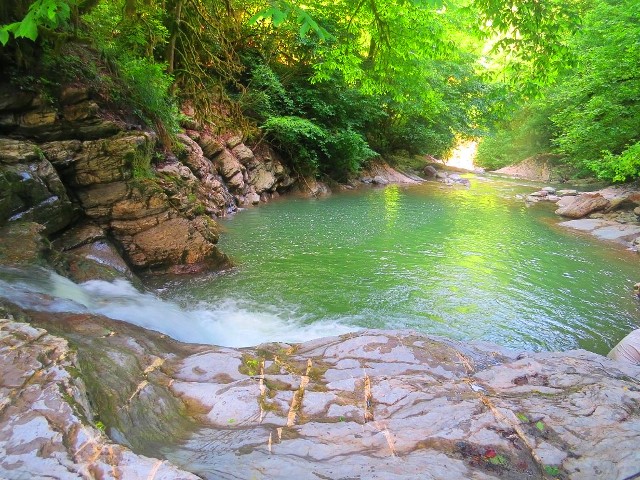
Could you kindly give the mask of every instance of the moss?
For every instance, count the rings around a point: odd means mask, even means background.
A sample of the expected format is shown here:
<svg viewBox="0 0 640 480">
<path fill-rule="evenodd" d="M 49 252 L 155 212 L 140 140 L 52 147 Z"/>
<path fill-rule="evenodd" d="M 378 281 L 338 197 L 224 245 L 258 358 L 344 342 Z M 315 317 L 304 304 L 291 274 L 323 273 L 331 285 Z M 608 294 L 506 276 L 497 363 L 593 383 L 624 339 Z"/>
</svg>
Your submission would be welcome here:
<svg viewBox="0 0 640 480">
<path fill-rule="evenodd" d="M 264 359 L 259 357 L 254 356 L 244 353 L 241 359 L 241 363 L 238 369 L 240 373 L 250 376 L 257 376 L 260 372 L 260 367 Z"/>
</svg>

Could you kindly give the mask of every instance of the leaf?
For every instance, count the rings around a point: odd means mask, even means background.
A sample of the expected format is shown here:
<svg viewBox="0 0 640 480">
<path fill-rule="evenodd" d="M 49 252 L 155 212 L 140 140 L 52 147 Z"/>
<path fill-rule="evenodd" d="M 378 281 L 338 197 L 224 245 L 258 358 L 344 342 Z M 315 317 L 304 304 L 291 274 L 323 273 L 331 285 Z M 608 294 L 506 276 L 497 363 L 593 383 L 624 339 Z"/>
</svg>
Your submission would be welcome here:
<svg viewBox="0 0 640 480">
<path fill-rule="evenodd" d="M 0 42 L 3 46 L 6 45 L 9 39 L 9 33 L 6 28 L 0 28 Z"/>
<path fill-rule="evenodd" d="M 525 414 L 521 413 L 517 413 L 516 415 L 518 419 L 522 421 L 522 422 L 529 423 L 530 420 L 529 419 Z"/>
<path fill-rule="evenodd" d="M 305 22 L 305 23 L 302 24 L 300 28 L 299 35 L 302 38 L 304 38 L 308 32 L 311 27 L 310 24 Z"/>
<path fill-rule="evenodd" d="M 496 455 L 495 457 L 489 458 L 488 462 L 493 465 L 506 466 L 508 463 L 507 458 L 502 455 Z"/>
<path fill-rule="evenodd" d="M 545 471 L 548 475 L 553 476 L 558 476 L 560 472 L 559 467 L 554 465 L 545 465 L 544 468 Z"/>
<path fill-rule="evenodd" d="M 541 421 L 537 421 L 535 425 L 538 430 L 542 432 L 546 431 L 545 430 L 545 426 L 543 422 Z"/>
<path fill-rule="evenodd" d="M 14 35 L 17 38 L 27 38 L 33 41 L 37 40 L 38 32 L 38 26 L 36 22 L 31 18 L 27 15 L 20 24 L 20 25 L 15 32 Z"/>
<path fill-rule="evenodd" d="M 497 454 L 495 450 L 493 449 L 488 449 L 485 453 L 484 457 L 485 456 L 487 458 L 493 458 L 497 456 Z"/>
</svg>

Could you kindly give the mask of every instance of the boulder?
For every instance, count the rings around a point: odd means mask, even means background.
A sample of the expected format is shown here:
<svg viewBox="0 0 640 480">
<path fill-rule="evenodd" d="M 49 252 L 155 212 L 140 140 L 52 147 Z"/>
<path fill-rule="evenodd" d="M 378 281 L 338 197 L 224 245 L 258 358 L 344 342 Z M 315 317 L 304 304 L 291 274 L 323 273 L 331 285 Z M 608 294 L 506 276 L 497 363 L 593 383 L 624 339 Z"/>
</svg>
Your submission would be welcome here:
<svg viewBox="0 0 640 480">
<path fill-rule="evenodd" d="M 571 218 L 581 218 L 593 212 L 606 209 L 609 205 L 609 201 L 598 193 L 585 193 L 573 198 L 575 200 L 567 205 L 558 209 L 555 213 L 559 215 Z"/>
<path fill-rule="evenodd" d="M 83 141 L 49 142 L 41 146 L 45 155 L 57 169 L 65 183 L 73 187 L 82 187 L 131 179 L 134 171 L 142 171 L 150 168 L 152 151 L 156 141 L 155 136 L 149 133 L 140 131 L 120 134 L 106 139 Z"/>
<path fill-rule="evenodd" d="M 201 148 L 197 143 L 188 136 L 184 134 L 179 134 L 178 138 L 185 149 L 182 159 L 183 163 L 199 178 L 202 178 L 210 174 L 214 171 L 213 165 L 209 159 L 205 157 Z"/>
<path fill-rule="evenodd" d="M 102 239 L 68 250 L 64 255 L 65 273 L 69 278 L 75 282 L 80 283 L 92 280 L 97 280 L 112 281 L 118 279 L 137 280 L 113 244 L 108 240 Z"/>
<path fill-rule="evenodd" d="M 244 200 L 244 204 L 249 205 L 256 205 L 260 203 L 260 196 L 254 191 L 250 191 L 250 192 L 246 194 Z"/>
<path fill-rule="evenodd" d="M 243 191 L 245 186 L 244 177 L 242 172 L 237 172 L 234 176 L 227 180 L 227 184 L 230 190 L 239 192 Z"/>
<path fill-rule="evenodd" d="M 253 151 L 248 147 L 241 143 L 231 149 L 233 154 L 243 165 L 247 165 L 249 162 L 253 161 L 255 157 Z"/>
<path fill-rule="evenodd" d="M 236 147 L 238 145 L 242 143 L 242 137 L 238 136 L 232 136 L 225 142 L 227 147 L 227 148 L 232 149 Z"/>
<path fill-rule="evenodd" d="M 244 171 L 244 167 L 234 155 L 230 151 L 225 149 L 219 154 L 215 160 L 215 165 L 217 170 L 224 179 L 228 180 L 232 178 L 239 172 Z"/>
<path fill-rule="evenodd" d="M 546 192 L 549 194 L 556 194 L 556 190 L 554 187 L 546 186 L 547 187 L 543 187 L 541 190 Z"/>
<path fill-rule="evenodd" d="M 383 177 L 379 175 L 377 175 L 372 179 L 372 183 L 379 185 L 386 185 L 390 182 Z"/>
<path fill-rule="evenodd" d="M 54 168 L 35 145 L 28 142 L 17 142 L 0 139 L 0 226 L 8 222 L 25 221 L 38 223 L 44 226 L 47 234 L 54 233 L 63 229 L 72 222 L 77 213 L 68 196 L 65 187 Z"/>
<path fill-rule="evenodd" d="M 0 111 L 14 111 L 21 110 L 30 107 L 36 95 L 31 92 L 27 92 L 19 89 L 7 82 L 0 83 Z"/>
<path fill-rule="evenodd" d="M 60 93 L 59 100 L 61 105 L 72 105 L 88 100 L 89 96 L 89 92 L 87 88 L 83 86 L 67 85 L 62 88 Z"/>
<path fill-rule="evenodd" d="M 190 265 L 204 262 L 215 253 L 215 246 L 202 235 L 192 222 L 184 218 L 173 218 L 134 235 L 130 243 L 125 243 L 124 238 L 125 253 L 133 266 L 140 269 L 152 269 L 165 268 L 175 265 L 185 264 Z"/>
<path fill-rule="evenodd" d="M 35 162 L 39 160 L 41 152 L 37 145 L 28 141 L 5 138 L 0 138 L 0 163 L 7 165 L 22 163 Z"/>
<path fill-rule="evenodd" d="M 39 224 L 31 222 L 21 222 L 19 223 L 13 223 L 0 229 L 0 265 L 5 266 L 21 267 L 34 265 L 43 263 L 44 256 L 49 250 L 49 246 L 43 235 L 44 227 Z"/>
<path fill-rule="evenodd" d="M 578 191 L 574 189 L 561 189 L 557 191 L 556 194 L 561 197 L 570 196 L 574 196 L 578 195 Z"/>
<path fill-rule="evenodd" d="M 559 208 L 563 208 L 573 203 L 575 197 L 571 196 L 562 196 L 556 203 L 556 204 Z"/>
<path fill-rule="evenodd" d="M 64 232 L 61 236 L 54 240 L 53 244 L 54 248 L 64 252 L 98 241 L 105 240 L 107 236 L 105 231 L 100 227 L 95 224 L 88 222 L 78 224 Z"/>
<path fill-rule="evenodd" d="M 265 164 L 259 163 L 257 167 L 249 171 L 248 174 L 249 185 L 254 187 L 255 192 L 260 193 L 273 190 L 276 184 L 276 177 L 272 172 L 268 170 Z"/>
<path fill-rule="evenodd" d="M 221 152 L 223 151 L 224 145 L 218 141 L 215 137 L 208 133 L 202 132 L 197 141 L 202 149 L 203 153 L 207 158 L 212 159 Z"/>
<path fill-rule="evenodd" d="M 426 165 L 423 170 L 423 174 L 428 178 L 435 178 L 438 172 L 437 169 L 430 165 Z"/>
<path fill-rule="evenodd" d="M 623 338 L 609 353 L 607 356 L 614 360 L 626 362 L 637 365 L 640 365 L 640 329 L 636 329 Z"/>
<path fill-rule="evenodd" d="M 532 193 L 528 195 L 530 196 L 533 197 L 538 197 L 540 198 L 545 197 L 549 194 L 548 192 L 544 190 L 540 190 Z"/>
</svg>

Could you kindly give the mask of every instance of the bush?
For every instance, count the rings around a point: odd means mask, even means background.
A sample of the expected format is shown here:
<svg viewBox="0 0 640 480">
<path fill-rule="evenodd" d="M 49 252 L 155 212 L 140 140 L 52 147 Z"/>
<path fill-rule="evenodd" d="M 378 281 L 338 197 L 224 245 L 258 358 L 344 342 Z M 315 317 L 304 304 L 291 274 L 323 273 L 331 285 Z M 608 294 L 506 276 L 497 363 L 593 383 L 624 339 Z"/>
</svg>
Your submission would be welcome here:
<svg viewBox="0 0 640 480">
<path fill-rule="evenodd" d="M 179 125 L 180 113 L 175 100 L 171 95 L 170 90 L 173 83 L 173 78 L 165 72 L 165 65 L 148 59 L 123 56 L 115 60 L 118 70 L 118 75 L 123 82 L 126 90 L 125 95 L 131 103 L 134 109 L 134 113 L 147 123 L 156 126 L 162 135 L 166 132 L 171 138 L 180 131 Z"/>
<path fill-rule="evenodd" d="M 326 149 L 328 156 L 324 173 L 338 180 L 343 181 L 347 180 L 348 176 L 358 172 L 366 161 L 378 155 L 370 148 L 368 144 L 362 136 L 351 129 L 339 131 L 329 136 L 326 142 Z"/>
<path fill-rule="evenodd" d="M 291 114 L 294 110 L 294 106 L 285 89 L 277 76 L 269 66 L 261 64 L 251 66 L 250 79 L 247 91 L 241 98 L 241 104 L 244 111 L 249 114 L 263 121 L 272 116 Z"/>
<path fill-rule="evenodd" d="M 384 149 L 385 153 L 391 153 L 401 151 L 411 155 L 431 154 L 437 157 L 443 156 L 453 145 L 455 138 L 454 133 L 448 129 L 446 125 L 434 125 L 429 123 L 424 119 L 413 117 L 409 117 L 400 122 L 396 122 L 389 127 L 383 138 L 385 142 L 384 146 L 379 148 Z"/>
<path fill-rule="evenodd" d="M 323 129 L 309 120 L 294 116 L 276 116 L 268 118 L 263 127 L 271 144 L 283 153 L 288 159 L 295 170 L 304 175 L 316 175 L 319 171 L 321 159 L 326 156 L 325 144 L 327 140 L 327 132 Z"/>
<path fill-rule="evenodd" d="M 598 178 L 609 181 L 616 182 L 622 182 L 640 177 L 640 141 L 624 150 L 621 154 L 615 155 L 607 151 L 603 152 L 603 159 L 594 161 L 587 162 L 588 168 L 595 173 Z"/>
</svg>

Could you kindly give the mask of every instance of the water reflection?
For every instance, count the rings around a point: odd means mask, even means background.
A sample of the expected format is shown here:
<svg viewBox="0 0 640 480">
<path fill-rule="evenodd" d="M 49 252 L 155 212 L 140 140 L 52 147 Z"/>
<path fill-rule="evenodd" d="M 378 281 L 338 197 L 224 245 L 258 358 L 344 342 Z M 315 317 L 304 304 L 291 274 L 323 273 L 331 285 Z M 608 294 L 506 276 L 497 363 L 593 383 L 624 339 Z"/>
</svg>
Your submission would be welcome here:
<svg viewBox="0 0 640 480">
<path fill-rule="evenodd" d="M 194 285 L 187 282 L 177 288 L 174 298 L 184 303 L 230 299 L 277 309 L 282 305 L 309 324 L 327 320 L 348 326 L 383 328 L 409 328 L 462 339 L 487 339 L 507 346 L 540 349 L 584 348 L 604 353 L 635 326 L 638 310 L 629 292 L 637 271 L 625 253 L 556 228 L 550 223 L 553 213 L 542 206 L 526 212 L 523 204 L 503 197 L 513 198 L 514 186 L 473 180 L 471 190 L 446 187 L 433 183 L 412 187 L 392 186 L 332 197 L 322 201 L 282 202 L 241 214 L 227 222 L 228 233 L 223 237 L 221 248 L 234 256 L 240 265 L 233 275 L 223 275 L 208 283 Z"/>
<path fill-rule="evenodd" d="M 398 185 L 389 185 L 383 190 L 384 207 L 387 231 L 388 230 L 392 229 L 397 218 L 400 205 L 400 190 Z"/>
</svg>

